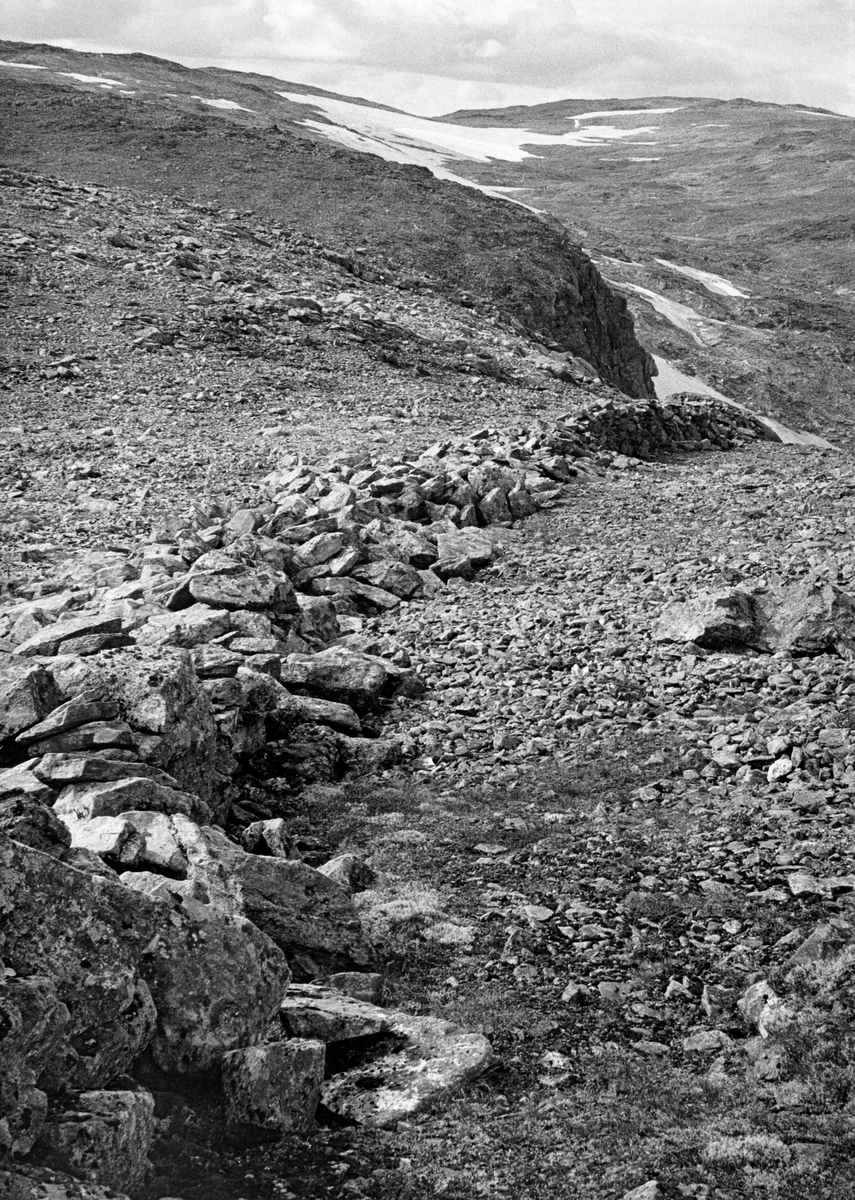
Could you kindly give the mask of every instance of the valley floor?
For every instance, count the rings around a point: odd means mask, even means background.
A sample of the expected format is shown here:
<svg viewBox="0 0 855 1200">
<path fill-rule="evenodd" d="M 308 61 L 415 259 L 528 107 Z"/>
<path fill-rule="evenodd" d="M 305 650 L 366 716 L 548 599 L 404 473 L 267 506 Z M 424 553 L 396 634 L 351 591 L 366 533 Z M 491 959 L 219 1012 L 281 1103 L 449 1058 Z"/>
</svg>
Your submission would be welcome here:
<svg viewBox="0 0 855 1200">
<path fill-rule="evenodd" d="M 852 462 L 842 457 L 763 445 L 615 471 L 579 488 L 559 508 L 497 535 L 503 549 L 496 568 L 377 624 L 377 637 L 403 646 L 430 687 L 424 698 L 402 702 L 391 719 L 414 756 L 405 770 L 340 788 L 314 788 L 297 818 L 336 847 L 368 853 L 381 878 L 362 898 L 363 918 L 386 951 L 389 985 L 397 1004 L 481 1029 L 493 1038 L 497 1064 L 483 1080 L 435 1114 L 419 1116 L 393 1134 L 326 1129 L 309 1143 L 218 1161 L 205 1151 L 194 1169 L 184 1141 L 161 1161 L 158 1183 L 186 1196 L 538 1197 L 613 1198 L 654 1179 L 661 1185 L 644 1196 L 715 1198 L 819 1196 L 843 1200 L 855 1186 L 852 1134 L 852 955 L 833 955 L 851 940 L 855 923 L 855 740 L 852 733 L 855 674 L 846 659 L 711 653 L 654 642 L 651 631 L 664 603 L 702 589 L 818 573 L 849 590 L 853 573 Z M 799 1017 L 784 1031 L 760 1038 L 735 1005 L 750 984 L 767 979 Z M 768 766 L 785 751 L 795 768 L 778 782 L 767 782 Z"/>
</svg>

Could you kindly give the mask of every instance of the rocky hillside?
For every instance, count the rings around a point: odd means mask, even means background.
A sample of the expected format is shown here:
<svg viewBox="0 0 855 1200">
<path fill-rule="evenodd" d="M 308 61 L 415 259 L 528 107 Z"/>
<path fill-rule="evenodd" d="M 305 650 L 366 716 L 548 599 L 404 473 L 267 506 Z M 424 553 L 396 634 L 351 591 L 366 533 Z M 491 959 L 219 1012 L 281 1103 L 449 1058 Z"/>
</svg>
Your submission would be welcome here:
<svg viewBox="0 0 855 1200">
<path fill-rule="evenodd" d="M 327 1198 L 498 1200 L 741 1200 L 852 1195 L 855 744 L 853 737 L 855 618 L 851 455 L 711 396 L 627 397 L 590 352 L 593 325 L 578 315 L 592 295 L 610 338 L 621 310 L 560 229 L 479 190 L 332 146 L 295 100 L 283 134 L 263 107 L 269 81 L 190 71 L 139 56 L 112 59 L 9 46 L 12 148 L 1 173 L 5 339 L 2 387 L 0 670 L 0 1192 L 12 1200 L 319 1200 Z M 562 246 L 560 272 L 534 256 L 518 290 L 503 294 L 493 229 L 515 246 Z M 585 329 L 585 354 L 517 305 L 522 296 L 552 298 L 552 319 Z M 356 197 L 389 247 L 353 240 L 337 201 Z M 116 137 L 153 147 L 171 120 L 175 156 L 115 157 Z M 471 267 L 464 292 L 439 255 L 442 222 Z M 287 155 L 287 209 L 274 207 L 274 151 Z M 125 84 L 179 87 L 174 109 Z M 569 262 L 586 287 L 561 311 Z M 232 198 L 259 165 L 256 203 Z M 646 354 L 632 341 L 623 368 L 640 370 Z M 20 167 L 26 129 L 37 147 Z"/>
<path fill-rule="evenodd" d="M 235 100 L 224 100 L 232 108 L 216 108 L 187 92 L 188 87 L 219 95 L 230 90 L 223 72 L 197 73 L 173 64 L 129 56 L 94 56 L 0 43 L 3 59 L 45 60 L 45 73 L 0 66 L 5 162 L 22 168 L 52 172 L 108 186 L 129 186 L 149 195 L 176 194 L 196 202 L 256 213 L 261 218 L 318 238 L 338 251 L 342 268 L 355 279 L 398 279 L 409 289 L 438 289 L 451 299 L 476 297 L 515 320 L 524 333 L 589 361 L 603 377 L 632 396 L 652 395 L 652 361 L 635 339 L 625 300 L 605 286 L 597 270 L 563 230 L 517 206 L 486 199 L 478 190 L 448 185 L 421 168 L 390 163 L 330 144 L 288 117 L 295 107 L 276 96 L 282 81 L 266 80 L 267 112 L 246 121 Z M 104 78 L 104 71 L 118 73 L 133 85 L 128 92 L 85 81 Z"/>
</svg>

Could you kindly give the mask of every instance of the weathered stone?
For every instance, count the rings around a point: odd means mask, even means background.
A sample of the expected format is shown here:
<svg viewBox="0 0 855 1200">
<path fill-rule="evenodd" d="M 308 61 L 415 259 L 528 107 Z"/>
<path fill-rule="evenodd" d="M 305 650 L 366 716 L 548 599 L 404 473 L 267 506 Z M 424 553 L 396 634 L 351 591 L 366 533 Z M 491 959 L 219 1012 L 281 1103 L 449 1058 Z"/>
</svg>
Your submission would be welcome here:
<svg viewBox="0 0 855 1200">
<path fill-rule="evenodd" d="M 359 737 L 362 733 L 362 724 L 354 709 L 347 704 L 310 696 L 295 697 L 300 721 L 327 725 L 344 733 Z"/>
<path fill-rule="evenodd" d="M 312 580 L 312 588 L 318 594 L 333 597 L 337 600 L 348 599 L 354 603 L 359 611 L 382 612 L 398 607 L 400 603 L 400 597 L 382 588 L 365 583 L 351 577 L 343 578 L 320 577 Z"/>
<path fill-rule="evenodd" d="M 19 734 L 16 740 L 20 745 L 26 746 L 31 743 L 54 737 L 82 725 L 115 721 L 118 715 L 118 708 L 115 701 L 99 698 L 95 691 L 83 693 L 56 708 L 42 721 Z"/>
<path fill-rule="evenodd" d="M 222 1081 L 227 1121 L 234 1126 L 247 1126 L 273 1131 L 278 1135 L 306 1133 L 311 1126 L 320 1097 L 323 1081 L 326 1046 L 320 1042 L 301 1039 L 294 1039 L 229 1052 L 222 1060 Z"/>
<path fill-rule="evenodd" d="M 137 646 L 174 646 L 184 648 L 191 648 L 224 635 L 229 630 L 229 615 L 226 609 L 216 609 L 198 603 L 180 611 L 153 617 L 137 633 Z"/>
<path fill-rule="evenodd" d="M 294 569 L 298 571 L 315 567 L 333 558 L 342 551 L 345 545 L 344 537 L 339 532 L 320 532 L 303 542 L 294 553 L 293 559 Z"/>
<path fill-rule="evenodd" d="M 300 857 L 295 838 L 290 832 L 285 821 L 281 817 L 251 823 L 241 834 L 241 846 L 249 853 L 267 855 L 280 858 L 296 859 Z"/>
<path fill-rule="evenodd" d="M 376 875 L 361 856 L 350 853 L 345 853 L 337 856 L 320 866 L 318 870 L 329 879 L 351 894 L 363 891 L 370 886 L 376 879 Z"/>
<path fill-rule="evenodd" d="M 56 791 L 50 787 L 37 774 L 35 768 L 39 765 L 38 760 L 28 760 L 27 762 L 0 772 L 0 800 L 21 795 L 25 795 L 46 805 L 51 805 L 56 797 Z"/>
<path fill-rule="evenodd" d="M 690 600 L 671 604 L 665 607 L 654 630 L 654 638 L 659 641 L 693 642 L 707 649 L 746 648 L 757 641 L 756 611 L 751 596 L 742 590 L 732 590 L 702 593 Z"/>
<path fill-rule="evenodd" d="M 157 1012 L 157 1025 L 149 1048 L 156 1066 L 169 1073 L 203 1075 L 217 1071 L 224 1053 L 260 1043 L 282 1000 L 291 977 L 284 954 L 260 929 L 240 916 L 230 916 L 187 899 L 179 910 L 162 902 L 148 901 L 163 915 L 156 942 L 146 948 L 141 960 L 141 973 L 149 984 Z M 127 893 L 144 900 L 137 892 Z"/>
<path fill-rule="evenodd" d="M 35 758 L 46 754 L 61 754 L 82 751 L 94 751 L 112 748 L 134 748 L 136 744 L 134 734 L 125 721 L 98 721 L 83 725 L 80 725 L 49 737 L 29 742 L 28 753 Z"/>
<path fill-rule="evenodd" d="M 212 709 L 192 668 L 189 655 L 178 648 L 138 648 L 120 651 L 99 660 L 58 660 L 53 670 L 59 684 L 67 694 L 74 696 L 93 688 L 100 696 L 115 699 L 122 715 L 134 729 L 145 735 L 140 744 L 140 756 L 173 776 L 184 789 L 216 802 L 223 784 L 220 767 L 231 768 L 223 760 Z"/>
<path fill-rule="evenodd" d="M 48 1155 L 51 1161 L 64 1169 L 98 1181 L 102 1186 L 131 1191 L 140 1188 L 149 1167 L 148 1154 L 154 1131 L 154 1098 L 146 1091 L 114 1091 L 98 1090 L 81 1093 L 59 1111 L 50 1113 L 42 1129 L 36 1152 L 36 1157 Z"/>
<path fill-rule="evenodd" d="M 202 644 L 194 647 L 191 652 L 194 667 L 198 676 L 203 679 L 233 676 L 238 668 L 243 663 L 242 655 L 223 646 L 206 644 Z"/>
<path fill-rule="evenodd" d="M 79 1088 L 97 1087 L 123 1073 L 149 1041 L 154 1029 L 155 1013 L 148 987 L 138 974 L 136 965 L 143 948 L 153 939 L 157 926 L 157 907 L 115 883 L 76 871 L 37 851 L 0 837 L 0 916 L 3 920 L 3 961 L 21 976 L 46 976 L 53 982 L 59 999 L 72 1015 L 60 1046 L 55 1050 L 57 1081 Z"/>
<path fill-rule="evenodd" d="M 322 1102 L 336 1114 L 366 1125 L 385 1128 L 429 1107 L 484 1071 L 492 1060 L 492 1050 L 486 1037 L 465 1032 L 445 1021 L 377 1008 L 324 988 L 298 984 L 290 989 L 280 1014 L 288 1036 L 309 1038 L 327 1043 L 327 1069 L 334 1072 L 323 1085 Z M 358 1062 L 335 1074 L 336 1043 L 356 1038 L 369 1039 L 364 1045 L 370 1052 L 364 1065 Z"/>
<path fill-rule="evenodd" d="M 188 860 L 188 877 L 202 881 L 210 894 L 212 905 L 223 912 L 241 914 L 261 929 L 288 955 L 295 970 L 303 977 L 312 977 L 329 971 L 365 967 L 372 962 L 372 953 L 348 893 L 302 861 L 246 853 L 214 828 L 197 829 L 183 818 L 175 817 L 172 825 L 179 830 L 182 846 Z"/>
<path fill-rule="evenodd" d="M 267 568 L 260 567 L 235 575 L 224 575 L 194 572 L 189 578 L 187 586 L 190 593 L 195 600 L 216 609 L 261 610 L 268 611 L 275 617 L 285 616 L 297 610 L 297 603 L 293 587 L 287 576 L 280 575 Z"/>
<path fill-rule="evenodd" d="M 72 784 L 62 789 L 54 806 L 56 816 L 83 821 L 98 817 L 113 817 L 132 809 L 170 814 L 181 813 L 197 821 L 209 819 L 210 809 L 196 795 L 165 786 L 151 779 L 141 776 L 104 782 Z"/>
<path fill-rule="evenodd" d="M 307 639 L 323 643 L 332 642 L 342 634 L 334 607 L 328 598 L 320 596 L 310 596 L 298 592 L 297 599 L 300 614 L 296 619 L 293 627 L 295 632 Z"/>
<path fill-rule="evenodd" d="M 477 507 L 480 517 L 486 525 L 494 525 L 510 526 L 513 521 L 513 515 L 510 509 L 506 492 L 497 487 L 490 490 L 478 501 Z"/>
<path fill-rule="evenodd" d="M 347 704 L 358 713 L 364 713 L 374 705 L 387 688 L 391 675 L 386 666 L 378 659 L 350 651 L 342 647 L 332 647 L 313 655 L 289 655 L 283 666 L 283 682 L 290 688 L 326 699 Z"/>
<path fill-rule="evenodd" d="M 42 665 L 33 665 L 2 655 L 0 659 L 0 743 L 39 723 L 63 700 L 63 695 L 51 674 Z"/>
<path fill-rule="evenodd" d="M 449 570 L 453 565 L 457 574 L 461 573 L 456 567 L 464 563 L 469 572 L 485 566 L 492 560 L 494 550 L 492 539 L 489 532 L 475 528 L 466 528 L 450 533 L 440 533 L 437 538 L 438 560 L 434 568 L 441 578 L 450 578 Z"/>
<path fill-rule="evenodd" d="M 796 654 L 846 653 L 855 655 L 855 602 L 835 585 L 812 578 L 774 585 L 767 591 L 756 591 L 755 596 L 758 622 L 762 631 L 760 648 L 771 650 L 788 650 Z"/>
<path fill-rule="evenodd" d="M 52 809 L 30 796 L 20 794 L 0 799 L 0 833 L 15 840 L 48 854 L 56 855 L 71 844 L 71 835 Z"/>
<path fill-rule="evenodd" d="M 63 787 L 70 784 L 95 783 L 144 778 L 167 788 L 178 789 L 178 783 L 171 775 L 139 760 L 127 761 L 122 759 L 102 757 L 96 754 L 76 753 L 51 753 L 44 756 L 34 765 L 33 776 L 56 787 Z"/>
<path fill-rule="evenodd" d="M 117 634 L 121 632 L 122 625 L 121 618 L 113 615 L 91 614 L 57 622 L 46 627 L 26 641 L 15 647 L 13 653 L 21 657 L 40 656 L 50 657 L 58 654 L 63 643 L 70 639 L 96 634 Z"/>
<path fill-rule="evenodd" d="M 367 563 L 354 569 L 352 577 L 358 581 L 383 590 L 403 599 L 409 599 L 422 591 L 422 581 L 415 568 L 393 559 L 383 559 L 378 561 Z"/>
</svg>

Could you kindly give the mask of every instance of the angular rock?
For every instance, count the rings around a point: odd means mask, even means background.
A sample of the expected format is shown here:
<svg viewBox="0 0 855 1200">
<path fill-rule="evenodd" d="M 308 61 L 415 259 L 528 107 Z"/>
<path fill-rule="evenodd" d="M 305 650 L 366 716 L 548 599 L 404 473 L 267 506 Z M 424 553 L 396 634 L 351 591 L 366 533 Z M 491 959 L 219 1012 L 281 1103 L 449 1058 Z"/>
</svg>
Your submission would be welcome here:
<svg viewBox="0 0 855 1200">
<path fill-rule="evenodd" d="M 247 1126 L 272 1131 L 279 1135 L 292 1134 L 305 1134 L 311 1126 L 320 1098 L 323 1081 L 326 1046 L 320 1042 L 301 1039 L 290 1040 L 233 1051 L 224 1056 L 222 1063 L 222 1080 L 227 1122 L 233 1126 Z"/>
<path fill-rule="evenodd" d="M 165 786 L 150 778 L 134 777 L 99 783 L 72 784 L 61 790 L 53 811 L 62 819 L 68 817 L 80 822 L 99 817 L 113 817 L 131 810 L 140 810 L 170 814 L 181 813 L 196 821 L 209 819 L 210 809 L 196 795 Z"/>
<path fill-rule="evenodd" d="M 27 795 L 21 794 L 0 799 L 0 832 L 6 836 L 47 854 L 58 855 L 71 844 L 71 834 L 50 807 Z"/>
<path fill-rule="evenodd" d="M 471 572 L 489 564 L 494 554 L 492 538 L 488 532 L 475 528 L 466 528 L 450 533 L 440 533 L 437 538 L 438 560 L 433 570 L 442 578 L 449 578 L 452 568 L 456 574 L 466 574 L 458 568 L 462 566 Z"/>
<path fill-rule="evenodd" d="M 296 847 L 296 838 L 289 832 L 286 822 L 280 817 L 254 822 L 245 829 L 241 836 L 241 846 L 249 853 L 267 855 L 278 858 L 297 859 L 301 856 Z"/>
<path fill-rule="evenodd" d="M 58 706 L 42 721 L 19 734 L 16 741 L 23 746 L 62 734 L 81 725 L 115 721 L 118 715 L 118 708 L 115 701 L 100 698 L 93 690 L 82 694 Z"/>
<path fill-rule="evenodd" d="M 293 561 L 295 572 L 315 567 L 332 559 L 344 549 L 345 541 L 343 535 L 337 532 L 320 532 L 303 542 L 294 553 Z"/>
<path fill-rule="evenodd" d="M 138 958 L 157 930 L 158 907 L 117 884 L 71 869 L 49 856 L 0 836 L 0 914 L 4 931 L 3 961 L 23 978 L 38 975 L 52 980 L 59 1000 L 67 1007 L 71 1019 L 53 1056 L 53 1085 L 44 1087 L 49 1093 L 61 1083 L 80 1088 L 98 1087 L 124 1072 L 149 1041 L 154 1030 L 155 1013 L 149 990 L 137 971 Z"/>
<path fill-rule="evenodd" d="M 212 609 L 247 609 L 253 611 L 268 611 L 274 618 L 283 617 L 298 610 L 293 586 L 287 576 L 278 574 L 267 568 L 260 567 L 235 575 L 223 575 L 195 572 L 190 576 L 187 586 L 192 597 L 198 602 L 209 605 Z"/>
<path fill-rule="evenodd" d="M 362 733 L 361 721 L 355 711 L 347 704 L 310 696 L 296 697 L 299 719 L 303 722 L 315 723 L 327 725 L 344 733 L 359 737 Z"/>
<path fill-rule="evenodd" d="M 313 590 L 320 595 L 331 596 L 339 600 L 348 599 L 356 603 L 358 611 L 381 612 L 398 607 L 400 603 L 400 597 L 382 588 L 365 583 L 353 578 L 320 577 L 312 580 Z"/>
<path fill-rule="evenodd" d="M 64 1170 L 81 1174 L 87 1178 L 96 1178 L 102 1186 L 131 1192 L 141 1186 L 149 1167 L 148 1154 L 154 1131 L 154 1098 L 146 1091 L 117 1091 L 97 1090 L 81 1093 L 61 1110 L 50 1113 L 42 1129 L 35 1156 L 47 1157 Z"/>
<path fill-rule="evenodd" d="M 125 721 L 98 721 L 75 727 L 37 741 L 31 740 L 28 745 L 28 753 L 35 758 L 45 754 L 62 754 L 81 751 L 96 751 L 111 748 L 122 748 L 133 749 L 137 743 L 134 734 Z"/>
<path fill-rule="evenodd" d="M 665 607 L 654 629 L 654 638 L 658 641 L 693 642 L 707 649 L 720 650 L 745 648 L 755 644 L 758 636 L 757 617 L 753 599 L 748 593 L 735 589 L 712 592 L 705 592 L 685 602 L 676 602 Z"/>
<path fill-rule="evenodd" d="M 376 874 L 360 855 L 345 853 L 332 858 L 317 869 L 329 879 L 349 893 L 353 894 L 366 890 L 376 879 Z"/>
<path fill-rule="evenodd" d="M 758 622 L 762 631 L 761 639 L 762 647 L 771 651 L 787 650 L 795 654 L 813 655 L 832 653 L 852 655 L 855 651 L 855 602 L 835 585 L 812 578 L 799 581 L 775 585 L 765 592 L 757 591 L 755 595 Z"/>
<path fill-rule="evenodd" d="M 333 647 L 313 655 L 289 655 L 283 667 L 282 682 L 290 688 L 329 700 L 347 704 L 358 713 L 364 713 L 374 706 L 387 687 L 392 674 L 380 660 L 339 647 Z"/>
<path fill-rule="evenodd" d="M 284 954 L 260 929 L 240 916 L 228 916 L 205 905 L 186 899 L 179 910 L 157 901 L 149 901 L 162 917 L 157 939 L 144 949 L 140 971 L 149 985 L 157 1013 L 157 1023 L 149 1050 L 156 1065 L 167 1073 L 205 1075 L 217 1072 L 224 1053 L 260 1043 L 288 987 L 290 972 Z M 141 900 L 148 899 L 128 890 L 128 894 Z"/>
<path fill-rule="evenodd" d="M 310 596 L 298 592 L 297 597 L 299 614 L 294 623 L 293 630 L 303 638 L 324 643 L 332 642 L 341 635 L 341 629 L 339 625 L 336 612 L 330 600 L 321 596 Z"/>
<path fill-rule="evenodd" d="M 57 622 L 46 627 L 26 641 L 15 647 L 13 653 L 21 657 L 40 656 L 51 657 L 57 655 L 64 642 L 83 636 L 120 633 L 122 626 L 121 618 L 113 615 L 91 614 Z"/>
<path fill-rule="evenodd" d="M 221 636 L 229 631 L 229 615 L 226 609 L 216 609 L 197 603 L 180 611 L 150 618 L 137 634 L 137 646 L 174 646 L 184 648 L 191 648 Z"/>
<path fill-rule="evenodd" d="M 414 567 L 392 559 L 384 559 L 356 567 L 351 576 L 358 581 L 383 590 L 403 599 L 409 599 L 422 591 L 422 581 Z"/>
<path fill-rule="evenodd" d="M 188 877 L 202 882 L 210 895 L 212 905 L 223 912 L 241 914 L 265 932 L 287 955 L 301 977 L 312 977 L 332 971 L 366 967 L 372 962 L 372 953 L 349 895 L 319 872 L 300 861 L 250 854 L 231 843 L 221 831 L 208 827 L 198 830 L 183 818 L 175 817 L 172 825 L 180 830 L 182 846 L 188 860 Z"/>
<path fill-rule="evenodd" d="M 171 775 L 146 763 L 105 757 L 96 754 L 76 753 L 51 753 L 44 756 L 34 765 L 33 776 L 58 788 L 71 784 L 113 782 L 121 780 L 145 778 L 164 787 L 178 789 L 178 783 Z"/>
<path fill-rule="evenodd" d="M 0 743 L 41 722 L 64 698 L 52 675 L 42 665 L 31 665 L 4 655 L 0 657 Z"/>
</svg>

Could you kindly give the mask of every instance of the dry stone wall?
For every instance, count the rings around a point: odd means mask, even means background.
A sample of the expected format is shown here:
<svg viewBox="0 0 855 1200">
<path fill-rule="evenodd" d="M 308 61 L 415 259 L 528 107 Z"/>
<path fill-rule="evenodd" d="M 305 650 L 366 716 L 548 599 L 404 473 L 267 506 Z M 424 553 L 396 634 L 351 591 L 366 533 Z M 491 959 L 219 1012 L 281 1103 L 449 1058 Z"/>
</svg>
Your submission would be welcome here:
<svg viewBox="0 0 855 1200">
<path fill-rule="evenodd" d="M 307 1128 L 318 1098 L 323 1050 L 340 1037 L 387 1036 L 390 1077 L 428 1053 L 435 1086 L 408 1077 L 362 1113 L 358 1079 L 344 1071 L 324 1087 L 325 1102 L 351 1118 L 386 1124 L 432 1101 L 489 1064 L 489 1043 L 445 1025 L 389 1013 L 364 1000 L 378 991 L 372 951 L 351 899 L 369 873 L 353 855 L 330 861 L 301 849 L 277 811 L 275 797 L 350 771 L 374 771 L 394 761 L 401 749 L 382 735 L 382 707 L 391 697 L 417 694 L 422 686 L 403 650 L 383 656 L 363 620 L 439 590 L 449 578 L 469 578 L 494 557 L 490 526 L 509 525 L 559 501 L 568 482 L 666 450 L 726 447 L 763 432 L 744 415 L 717 403 L 688 399 L 672 404 L 602 402 L 545 430 L 481 430 L 397 462 L 362 457 L 314 465 L 288 460 L 263 480 L 257 504 L 230 514 L 197 511 L 129 559 L 106 550 L 85 553 L 71 575 L 0 610 L 0 1156 L 0 1169 L 22 1159 L 68 1170 L 89 1170 L 111 1186 L 138 1186 L 153 1127 L 147 1095 L 127 1091 L 126 1072 L 217 1077 L 227 1057 L 227 1108 L 236 1123 L 285 1130 Z M 308 1010 L 348 1016 L 347 1035 L 316 1029 Z"/>
</svg>

